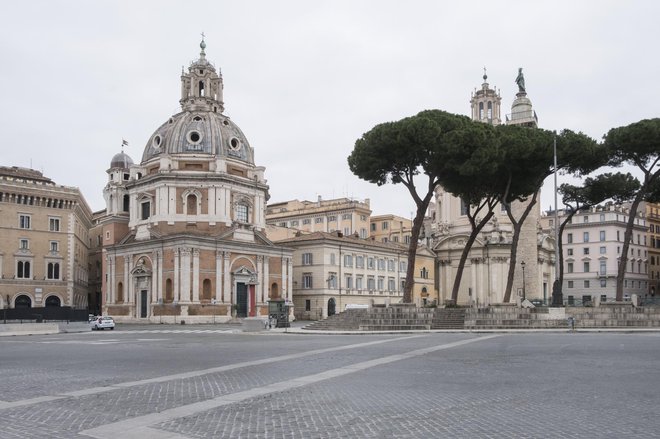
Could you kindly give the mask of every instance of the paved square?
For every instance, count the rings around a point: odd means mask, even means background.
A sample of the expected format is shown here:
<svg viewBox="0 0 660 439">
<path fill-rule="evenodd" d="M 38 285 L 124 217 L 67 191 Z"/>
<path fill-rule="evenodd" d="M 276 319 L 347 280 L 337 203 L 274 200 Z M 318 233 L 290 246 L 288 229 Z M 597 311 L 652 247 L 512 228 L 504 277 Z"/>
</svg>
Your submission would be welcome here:
<svg viewBox="0 0 660 439">
<path fill-rule="evenodd" d="M 555 438 L 578 437 L 660 437 L 660 421 L 656 418 L 660 386 L 660 333 L 554 333 L 486 334 L 456 333 L 345 336 L 280 334 L 238 334 L 215 330 L 170 332 L 128 329 L 105 333 L 20 337 L 0 339 L 0 438 L 219 438 L 355 438 L 504 437 Z"/>
</svg>

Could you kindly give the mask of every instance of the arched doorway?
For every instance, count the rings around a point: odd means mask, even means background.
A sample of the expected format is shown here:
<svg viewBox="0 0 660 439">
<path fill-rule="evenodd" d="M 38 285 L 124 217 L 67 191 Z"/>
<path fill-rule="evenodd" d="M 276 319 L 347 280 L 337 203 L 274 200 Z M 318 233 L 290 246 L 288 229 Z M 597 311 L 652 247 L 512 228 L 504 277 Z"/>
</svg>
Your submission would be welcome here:
<svg viewBox="0 0 660 439">
<path fill-rule="evenodd" d="M 336 303 L 334 298 L 330 298 L 328 301 L 328 308 L 327 310 L 328 318 L 336 313 Z"/>
<path fill-rule="evenodd" d="M 16 308 L 31 308 L 31 299 L 29 296 L 25 295 L 20 295 L 15 299 L 14 306 Z"/>
<path fill-rule="evenodd" d="M 61 301 L 59 297 L 54 295 L 51 295 L 46 298 L 45 302 L 45 306 L 48 307 L 60 307 L 61 305 Z"/>
</svg>

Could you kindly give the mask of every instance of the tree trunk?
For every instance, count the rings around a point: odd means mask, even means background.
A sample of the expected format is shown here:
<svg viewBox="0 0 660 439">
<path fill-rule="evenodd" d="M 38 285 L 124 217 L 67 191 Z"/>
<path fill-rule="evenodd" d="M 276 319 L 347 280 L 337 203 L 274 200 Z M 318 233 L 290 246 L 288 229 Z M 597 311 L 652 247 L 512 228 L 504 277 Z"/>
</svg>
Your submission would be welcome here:
<svg viewBox="0 0 660 439">
<path fill-rule="evenodd" d="M 465 264 L 471 248 L 479 233 L 495 213 L 491 209 L 482 220 L 475 226 L 473 225 L 471 233 L 461 255 L 458 266 L 452 290 L 451 299 L 455 305 L 457 302 L 460 285 Z"/>
<path fill-rule="evenodd" d="M 624 236 L 624 241 L 621 253 L 619 259 L 618 269 L 616 283 L 616 301 L 623 301 L 623 290 L 625 273 L 629 256 L 628 252 L 630 243 L 632 240 L 632 235 L 638 207 L 640 203 L 646 194 L 645 184 L 640 190 L 632 203 L 629 211 L 629 215 Z"/>
<path fill-rule="evenodd" d="M 531 200 L 525 209 L 519 221 L 516 221 L 511 212 L 511 207 L 509 204 L 506 208 L 508 216 L 514 227 L 514 232 L 512 240 L 507 281 L 503 302 L 508 303 L 511 298 L 511 292 L 513 285 L 513 281 L 515 270 L 517 251 L 518 244 L 523 223 L 531 211 L 532 207 L 537 203 L 538 191 L 533 195 Z"/>
<path fill-rule="evenodd" d="M 411 232 L 411 241 L 408 248 L 408 262 L 404 290 L 403 303 L 412 303 L 412 295 L 414 283 L 415 264 L 416 254 L 420 232 L 431 197 L 432 191 L 428 195 L 417 204 L 417 209 Z"/>
</svg>

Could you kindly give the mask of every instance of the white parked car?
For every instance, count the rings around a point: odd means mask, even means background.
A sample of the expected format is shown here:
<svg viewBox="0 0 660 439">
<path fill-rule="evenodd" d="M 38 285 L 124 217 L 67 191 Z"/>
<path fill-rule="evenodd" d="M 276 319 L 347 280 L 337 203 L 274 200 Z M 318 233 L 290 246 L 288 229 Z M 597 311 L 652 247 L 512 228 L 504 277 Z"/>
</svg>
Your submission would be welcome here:
<svg viewBox="0 0 660 439">
<path fill-rule="evenodd" d="M 108 328 L 113 331 L 115 327 L 115 323 L 112 317 L 106 316 L 101 316 L 103 317 L 98 317 L 90 322 L 91 328 L 93 330 L 105 330 L 103 329 Z"/>
</svg>

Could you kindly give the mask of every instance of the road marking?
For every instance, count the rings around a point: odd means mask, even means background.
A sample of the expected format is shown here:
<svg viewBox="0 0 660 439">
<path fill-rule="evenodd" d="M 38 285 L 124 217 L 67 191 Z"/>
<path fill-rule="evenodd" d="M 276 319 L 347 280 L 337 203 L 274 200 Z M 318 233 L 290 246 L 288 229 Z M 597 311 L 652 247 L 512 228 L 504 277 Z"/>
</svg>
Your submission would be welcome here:
<svg viewBox="0 0 660 439">
<path fill-rule="evenodd" d="M 188 437 L 175 433 L 170 433 L 151 427 L 154 425 L 174 419 L 193 415 L 200 412 L 240 402 L 272 393 L 285 391 L 326 380 L 350 374 L 371 368 L 427 354 L 441 350 L 448 349 L 500 336 L 497 334 L 486 336 L 429 347 L 361 362 L 322 372 L 275 383 L 260 387 L 221 396 L 215 398 L 154 413 L 107 424 L 80 432 L 79 434 L 99 439 L 104 439 L 110 437 L 120 437 L 124 439 L 145 439 L 156 438 L 185 439 Z"/>
<path fill-rule="evenodd" d="M 296 359 L 308 356 L 330 352 L 344 350 L 353 349 L 401 340 L 411 339 L 428 335 L 418 335 L 380 340 L 368 342 L 314 350 L 280 356 L 242 362 L 200 370 L 180 373 L 145 379 L 114 384 L 106 386 L 96 387 L 78 390 L 55 395 L 43 396 L 27 399 L 15 401 L 0 401 L 0 409 L 11 408 L 37 404 L 46 401 L 50 401 L 74 397 L 93 395 L 106 392 L 148 384 L 157 383 L 181 379 L 191 378 L 203 375 L 227 371 L 245 367 L 272 363 Z"/>
</svg>

